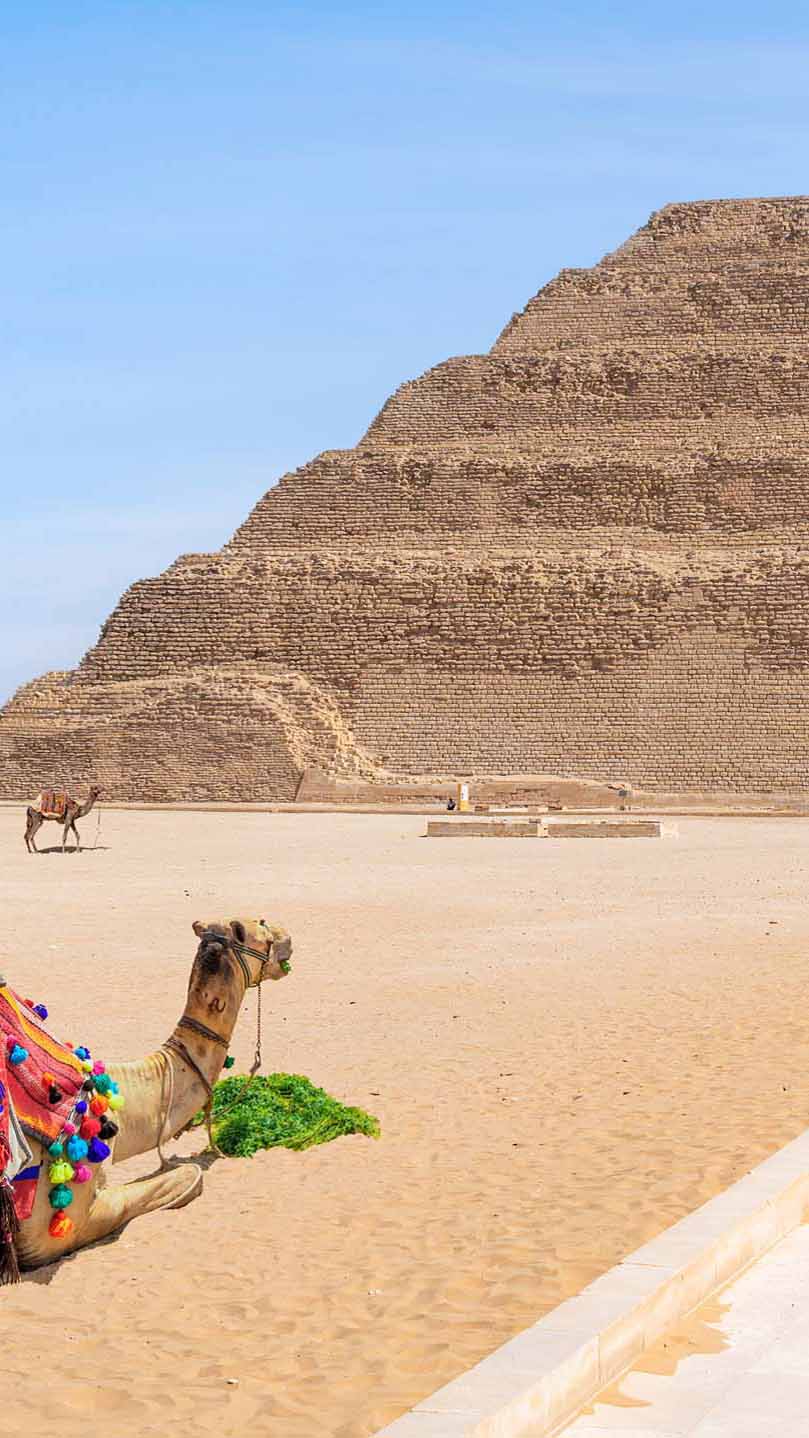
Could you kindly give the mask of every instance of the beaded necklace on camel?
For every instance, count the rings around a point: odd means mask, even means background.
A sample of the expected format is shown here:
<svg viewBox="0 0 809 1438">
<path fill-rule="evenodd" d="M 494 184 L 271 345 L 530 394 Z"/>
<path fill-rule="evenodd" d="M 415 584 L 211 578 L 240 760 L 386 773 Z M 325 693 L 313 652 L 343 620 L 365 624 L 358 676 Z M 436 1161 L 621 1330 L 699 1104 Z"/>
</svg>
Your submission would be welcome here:
<svg viewBox="0 0 809 1438">
<path fill-rule="evenodd" d="M 86 1075 L 77 1101 L 55 1140 L 47 1147 L 51 1160 L 48 1175 L 51 1186 L 49 1201 L 54 1213 L 48 1226 L 51 1237 L 64 1239 L 74 1231 L 73 1221 L 65 1211 L 74 1200 L 73 1185 L 88 1182 L 93 1174 L 92 1166 L 103 1162 L 111 1153 L 107 1140 L 117 1135 L 118 1128 L 110 1114 L 121 1109 L 125 1103 L 117 1082 L 108 1075 L 103 1061 L 93 1061 L 88 1047 L 78 1046 L 72 1050 Z M 29 1052 L 10 1035 L 7 1039 L 7 1061 L 16 1068 L 23 1066 L 29 1058 Z M 52 1073 L 44 1072 L 40 1078 L 50 1104 L 58 1104 L 63 1097 Z M 45 1006 L 26 1001 L 26 1006 L 44 1022 L 49 1015 Z"/>
</svg>

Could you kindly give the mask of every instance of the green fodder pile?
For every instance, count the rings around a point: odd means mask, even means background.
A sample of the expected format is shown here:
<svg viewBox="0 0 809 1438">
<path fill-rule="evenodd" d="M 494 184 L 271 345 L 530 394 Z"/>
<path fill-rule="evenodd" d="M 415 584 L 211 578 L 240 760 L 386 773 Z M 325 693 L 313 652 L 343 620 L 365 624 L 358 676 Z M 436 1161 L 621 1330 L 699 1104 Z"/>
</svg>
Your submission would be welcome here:
<svg viewBox="0 0 809 1438">
<path fill-rule="evenodd" d="M 361 1133 L 374 1138 L 380 1135 L 379 1120 L 361 1109 L 344 1105 L 316 1086 L 305 1076 L 276 1073 L 272 1075 L 231 1076 L 214 1085 L 212 1129 L 215 1143 L 226 1155 L 250 1157 L 259 1150 L 280 1146 L 295 1150 L 303 1150 L 348 1134 Z M 195 1123 L 204 1122 L 201 1112 L 195 1116 Z"/>
</svg>

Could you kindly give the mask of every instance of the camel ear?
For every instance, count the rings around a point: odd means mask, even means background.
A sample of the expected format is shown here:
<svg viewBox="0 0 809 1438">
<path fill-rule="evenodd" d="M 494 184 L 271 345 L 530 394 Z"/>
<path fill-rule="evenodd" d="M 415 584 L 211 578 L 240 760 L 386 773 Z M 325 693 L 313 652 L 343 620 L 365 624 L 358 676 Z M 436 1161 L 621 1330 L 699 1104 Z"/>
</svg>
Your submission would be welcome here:
<svg viewBox="0 0 809 1438">
<path fill-rule="evenodd" d="M 231 920 L 231 929 L 236 940 L 241 944 L 246 944 L 246 931 L 244 925 L 238 920 Z"/>
<path fill-rule="evenodd" d="M 201 937 L 206 927 L 202 921 L 196 920 L 192 922 L 192 931 L 199 937 Z"/>
</svg>

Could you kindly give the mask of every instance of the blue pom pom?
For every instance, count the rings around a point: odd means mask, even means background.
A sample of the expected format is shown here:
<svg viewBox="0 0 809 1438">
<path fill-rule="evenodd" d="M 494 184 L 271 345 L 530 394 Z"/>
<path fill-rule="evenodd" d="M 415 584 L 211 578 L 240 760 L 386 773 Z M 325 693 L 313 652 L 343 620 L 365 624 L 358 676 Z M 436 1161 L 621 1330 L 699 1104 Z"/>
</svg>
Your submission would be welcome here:
<svg viewBox="0 0 809 1438">
<path fill-rule="evenodd" d="M 93 1138 L 89 1145 L 88 1154 L 88 1158 L 91 1163 L 98 1163 L 103 1161 L 109 1156 L 111 1151 L 109 1146 L 98 1138 Z"/>
<path fill-rule="evenodd" d="M 85 1046 L 78 1046 L 74 1051 L 75 1056 L 81 1060 L 87 1060 L 91 1057 L 90 1052 Z"/>
<path fill-rule="evenodd" d="M 75 1112 L 78 1114 L 84 1115 L 87 1111 L 88 1106 L 86 1100 L 79 1100 L 75 1105 Z"/>
<path fill-rule="evenodd" d="M 9 1052 L 8 1059 L 11 1064 L 16 1065 L 23 1063 L 29 1056 L 28 1051 L 16 1042 L 13 1047 Z"/>
<path fill-rule="evenodd" d="M 74 1164 L 84 1160 L 88 1154 L 88 1145 L 86 1141 L 78 1136 L 72 1136 L 68 1141 L 66 1147 L 66 1155 L 70 1162 Z"/>
<path fill-rule="evenodd" d="M 33 1012 L 37 1014 L 44 1022 L 48 1017 L 48 1009 L 42 1004 L 37 1004 L 33 1006 Z"/>
</svg>

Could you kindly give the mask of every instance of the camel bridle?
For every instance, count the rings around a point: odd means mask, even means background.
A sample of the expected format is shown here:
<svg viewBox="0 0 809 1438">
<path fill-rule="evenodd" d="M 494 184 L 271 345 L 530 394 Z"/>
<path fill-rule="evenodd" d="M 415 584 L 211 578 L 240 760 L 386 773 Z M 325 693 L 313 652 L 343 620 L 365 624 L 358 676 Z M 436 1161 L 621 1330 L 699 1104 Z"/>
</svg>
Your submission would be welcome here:
<svg viewBox="0 0 809 1438">
<path fill-rule="evenodd" d="M 262 1030 L 261 985 L 265 977 L 267 964 L 271 961 L 275 940 L 270 940 L 266 955 L 228 935 L 209 929 L 201 933 L 198 954 L 207 943 L 216 943 L 236 960 L 245 983 L 245 992 L 252 987 L 257 988 L 257 1024 L 254 1060 L 243 1088 L 247 1086 L 261 1067 L 262 1059 Z M 171 1036 L 162 1046 L 163 1051 L 172 1050 L 194 1072 L 204 1087 L 207 1097 L 204 1107 L 210 1147 L 218 1153 L 212 1132 L 213 1087 L 200 1067 L 181 1040 Z M 178 1020 L 177 1027 L 185 1028 L 227 1049 L 230 1041 L 196 1019 L 184 1015 Z M 163 1109 L 157 1146 L 162 1165 L 167 1165 L 162 1150 L 163 1130 L 171 1109 L 174 1085 L 172 1067 L 167 1063 L 170 1076 L 170 1090 L 168 1102 Z M 261 966 L 258 977 L 254 979 L 244 955 L 248 955 L 258 960 Z M 242 1097 L 243 1089 L 238 1098 Z"/>
</svg>

